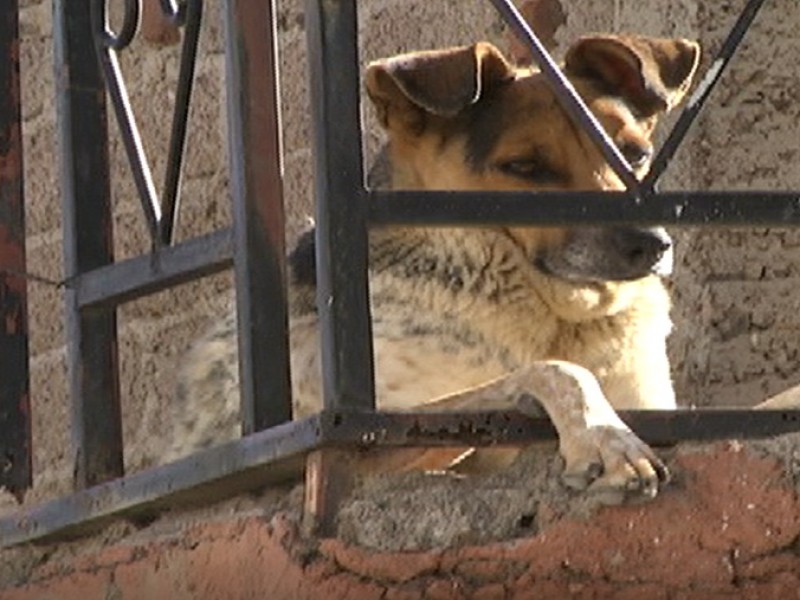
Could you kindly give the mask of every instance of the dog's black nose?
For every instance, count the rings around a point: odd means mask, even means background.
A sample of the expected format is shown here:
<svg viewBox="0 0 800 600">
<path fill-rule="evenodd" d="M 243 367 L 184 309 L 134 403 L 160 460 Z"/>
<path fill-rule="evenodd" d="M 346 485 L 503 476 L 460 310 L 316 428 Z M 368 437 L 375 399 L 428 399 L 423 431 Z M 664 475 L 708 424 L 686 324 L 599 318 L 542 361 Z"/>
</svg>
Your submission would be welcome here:
<svg viewBox="0 0 800 600">
<path fill-rule="evenodd" d="M 647 228 L 621 227 L 613 230 L 613 240 L 615 248 L 622 258 L 633 267 L 646 269 L 657 264 L 670 248 L 672 244 L 672 240 L 664 228 L 660 227 Z"/>
</svg>

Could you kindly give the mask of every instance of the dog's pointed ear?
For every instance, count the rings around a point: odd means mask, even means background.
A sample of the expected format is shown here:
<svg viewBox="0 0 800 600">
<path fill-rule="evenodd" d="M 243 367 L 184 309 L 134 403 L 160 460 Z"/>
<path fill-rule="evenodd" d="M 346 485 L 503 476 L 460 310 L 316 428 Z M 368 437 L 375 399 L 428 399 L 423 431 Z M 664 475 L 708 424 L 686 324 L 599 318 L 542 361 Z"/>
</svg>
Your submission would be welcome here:
<svg viewBox="0 0 800 600">
<path fill-rule="evenodd" d="M 568 50 L 565 60 L 565 70 L 569 75 L 597 79 L 623 97 L 645 117 L 670 110 L 680 102 L 690 86 L 700 58 L 700 46 L 695 42 L 683 39 L 667 39 L 633 36 L 591 36 L 580 39 Z"/>
<path fill-rule="evenodd" d="M 497 48 L 488 43 L 482 42 L 474 45 L 443 50 L 412 53 L 374 62 L 367 69 L 365 82 L 368 93 L 376 108 L 379 120 L 383 126 L 388 128 L 393 120 L 397 118 L 400 125 L 419 132 L 424 126 L 426 114 L 444 117 L 452 117 L 480 99 L 489 89 L 514 76 L 514 70 Z"/>
</svg>

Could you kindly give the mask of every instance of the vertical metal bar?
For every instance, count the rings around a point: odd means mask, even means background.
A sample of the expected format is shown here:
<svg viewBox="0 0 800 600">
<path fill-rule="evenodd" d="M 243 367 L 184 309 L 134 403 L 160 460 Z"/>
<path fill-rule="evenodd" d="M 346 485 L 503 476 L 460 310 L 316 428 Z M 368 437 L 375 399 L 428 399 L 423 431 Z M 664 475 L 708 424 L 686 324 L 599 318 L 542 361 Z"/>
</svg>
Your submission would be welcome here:
<svg viewBox="0 0 800 600">
<path fill-rule="evenodd" d="M 22 492 L 31 486 L 31 427 L 29 397 L 27 317 L 27 292 L 25 279 L 11 274 L 25 272 L 25 240 L 20 93 L 18 0 L 6 0 L 0 8 L 0 382 L 0 488 L 5 488 L 21 498 Z"/>
<path fill-rule="evenodd" d="M 230 172 L 233 195 L 234 242 L 234 260 L 239 331 L 239 353 L 243 432 L 247 434 L 291 419 L 291 393 L 288 356 L 284 224 L 280 124 L 277 95 L 278 75 L 276 63 L 274 1 L 227 0 L 225 14 L 226 26 L 227 98 Z"/>
<path fill-rule="evenodd" d="M 648 192 L 652 191 L 689 130 L 737 49 L 744 36 L 749 29 L 759 10 L 763 4 L 764 0 L 750 0 L 737 20 L 705 75 L 690 98 L 665 142 L 654 159 L 649 170 L 642 183 L 642 187 Z"/>
<path fill-rule="evenodd" d="M 358 468 L 358 458 L 357 451 L 334 448 L 326 448 L 313 451 L 307 455 L 305 473 L 303 525 L 304 532 L 309 536 L 332 537 L 336 535 L 336 519 L 340 505 L 352 491 Z"/>
<path fill-rule="evenodd" d="M 580 97 L 572 85 L 562 72 L 518 10 L 510 0 L 491 0 L 494 6 L 516 34 L 527 46 L 539 68 L 550 84 L 552 90 L 561 105 L 576 125 L 582 128 L 590 138 L 628 190 L 637 195 L 639 191 L 639 182 L 627 161 Z"/>
<path fill-rule="evenodd" d="M 105 91 L 94 47 L 89 1 L 54 0 L 55 74 L 60 135 L 64 232 L 65 271 L 67 278 L 113 262 L 113 250 Z M 75 484 L 81 489 L 123 474 L 123 462 L 115 308 L 99 308 L 81 313 L 75 291 L 67 289 L 65 293 L 67 346 L 71 397 Z"/>
<path fill-rule="evenodd" d="M 307 0 L 306 9 L 315 147 L 315 175 L 318 308 L 320 317 L 324 400 L 326 408 L 375 409 L 372 344 L 368 299 L 367 262 L 368 258 L 366 193 L 364 189 L 360 129 L 356 0 Z"/>
</svg>

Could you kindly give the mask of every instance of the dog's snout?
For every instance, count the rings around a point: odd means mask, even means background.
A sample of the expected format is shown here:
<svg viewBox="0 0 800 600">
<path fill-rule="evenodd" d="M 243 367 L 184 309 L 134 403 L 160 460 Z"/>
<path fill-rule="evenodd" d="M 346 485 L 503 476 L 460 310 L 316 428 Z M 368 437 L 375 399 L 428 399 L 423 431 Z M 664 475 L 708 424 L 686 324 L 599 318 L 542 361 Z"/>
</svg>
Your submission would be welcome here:
<svg viewBox="0 0 800 600">
<path fill-rule="evenodd" d="M 613 229 L 613 237 L 614 243 L 620 255 L 632 265 L 646 267 L 657 263 L 671 247 L 672 241 L 666 230 L 660 227 L 650 228 L 643 228 L 626 227 Z"/>
</svg>

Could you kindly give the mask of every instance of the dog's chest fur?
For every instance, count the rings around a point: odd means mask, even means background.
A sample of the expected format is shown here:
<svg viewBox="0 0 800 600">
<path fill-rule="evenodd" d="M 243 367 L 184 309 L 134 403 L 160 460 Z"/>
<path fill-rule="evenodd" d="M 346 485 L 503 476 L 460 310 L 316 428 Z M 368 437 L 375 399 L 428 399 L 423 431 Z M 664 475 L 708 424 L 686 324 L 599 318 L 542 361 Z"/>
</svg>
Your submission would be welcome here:
<svg viewBox="0 0 800 600">
<path fill-rule="evenodd" d="M 517 245 L 499 229 L 422 229 L 374 232 L 370 244 L 370 280 L 376 371 L 376 389 L 379 406 L 385 409 L 407 409 L 461 390 L 472 388 L 537 360 L 552 358 L 577 360 L 594 368 L 602 379 L 604 371 L 620 372 L 620 364 L 607 364 L 610 356 L 619 357 L 626 353 L 616 352 L 590 356 L 599 336 L 606 347 L 633 343 L 625 337 L 633 319 L 663 330 L 670 326 L 666 317 L 653 320 L 651 314 L 639 315 L 631 308 L 578 325 L 558 317 L 539 292 L 543 279 Z M 301 415 L 319 408 L 319 382 L 307 375 L 319 372 L 315 332 L 316 320 L 311 314 L 293 320 L 293 364 L 296 405 Z"/>
</svg>

